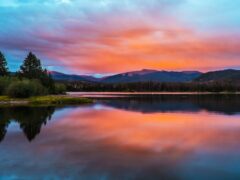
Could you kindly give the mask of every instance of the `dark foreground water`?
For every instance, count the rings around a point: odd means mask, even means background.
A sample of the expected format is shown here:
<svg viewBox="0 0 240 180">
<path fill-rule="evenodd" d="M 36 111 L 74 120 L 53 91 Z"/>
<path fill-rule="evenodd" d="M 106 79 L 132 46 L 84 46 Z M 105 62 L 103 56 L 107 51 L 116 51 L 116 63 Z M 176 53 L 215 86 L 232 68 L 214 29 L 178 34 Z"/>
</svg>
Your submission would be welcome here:
<svg viewBox="0 0 240 180">
<path fill-rule="evenodd" d="M 54 180 L 63 179 L 124 180 L 190 179 L 240 179 L 240 95 L 215 96 L 211 95 L 143 95 L 125 96 L 96 98 L 96 103 L 87 106 L 71 107 L 0 107 L 0 179 L 34 179 Z"/>
</svg>

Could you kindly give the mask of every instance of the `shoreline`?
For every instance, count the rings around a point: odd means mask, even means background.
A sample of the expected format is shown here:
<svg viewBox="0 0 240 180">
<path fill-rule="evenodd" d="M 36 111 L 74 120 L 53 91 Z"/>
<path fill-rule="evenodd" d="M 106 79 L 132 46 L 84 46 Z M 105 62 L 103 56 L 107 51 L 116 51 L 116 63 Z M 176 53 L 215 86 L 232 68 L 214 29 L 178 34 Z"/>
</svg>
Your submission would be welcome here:
<svg viewBox="0 0 240 180">
<path fill-rule="evenodd" d="M 148 95 L 149 93 L 149 95 L 154 94 L 159 95 L 157 94 L 162 95 L 163 95 L 167 94 L 165 95 L 171 94 L 169 95 L 173 94 L 172 95 L 178 94 L 182 95 L 181 94 L 185 95 L 183 94 L 197 94 L 195 95 L 202 94 L 240 94 L 240 92 L 67 92 L 67 95 L 72 96 L 77 95 L 81 95 L 90 94 L 88 95 L 94 94 L 92 95 L 97 94 L 109 94 L 109 95 L 113 94 L 114 95 L 121 94 L 126 95 L 131 94 L 135 95 L 134 94 L 138 95 L 139 93 L 139 95 L 144 94 Z"/>
<path fill-rule="evenodd" d="M 40 96 L 22 99 L 18 98 L 10 98 L 6 96 L 0 96 L 0 105 L 4 105 L 2 106 L 9 105 L 75 105 L 90 104 L 94 102 L 93 98 L 110 97 L 114 98 L 131 95 L 197 95 L 240 95 L 240 92 L 218 92 L 220 93 L 212 92 L 67 92 L 67 94 L 65 95 L 58 95 Z"/>
<path fill-rule="evenodd" d="M 67 96 L 68 95 L 72 97 L 78 97 L 91 98 L 108 97 L 119 97 L 135 95 L 150 95 L 154 96 L 155 95 L 194 95 L 198 96 L 205 95 L 240 95 L 240 92 L 67 92 Z"/>
<path fill-rule="evenodd" d="M 10 98 L 6 96 L 0 96 L 0 105 L 77 105 L 88 104 L 93 103 L 93 100 L 83 97 L 74 97 L 67 95 L 51 95 L 47 96 L 42 96 L 26 98 L 22 99 L 18 98 Z"/>
</svg>

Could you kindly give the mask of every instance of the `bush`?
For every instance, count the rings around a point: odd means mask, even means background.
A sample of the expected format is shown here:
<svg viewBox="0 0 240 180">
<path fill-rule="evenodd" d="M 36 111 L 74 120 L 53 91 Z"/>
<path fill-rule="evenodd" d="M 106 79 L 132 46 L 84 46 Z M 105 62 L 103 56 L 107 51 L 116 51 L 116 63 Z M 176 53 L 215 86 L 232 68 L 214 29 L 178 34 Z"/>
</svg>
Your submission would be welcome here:
<svg viewBox="0 0 240 180">
<path fill-rule="evenodd" d="M 22 81 L 16 81 L 11 83 L 7 89 L 7 90 L 6 94 L 10 97 L 15 98 L 27 98 L 33 96 L 46 95 L 48 93 L 46 89 L 46 88 L 43 87 L 39 81 L 33 80 L 24 80 Z"/>
<path fill-rule="evenodd" d="M 66 94 L 66 86 L 64 84 L 56 83 L 54 89 L 54 93 L 57 94 Z"/>
<path fill-rule="evenodd" d="M 6 92 L 11 83 L 14 82 L 19 81 L 19 79 L 15 77 L 12 77 L 8 76 L 10 77 L 5 76 L 4 77 L 0 77 L 0 95 L 6 95 Z"/>
<path fill-rule="evenodd" d="M 4 95 L 8 86 L 9 86 L 11 82 L 11 78 L 7 77 L 1 77 L 0 80 L 0 95 Z"/>
</svg>

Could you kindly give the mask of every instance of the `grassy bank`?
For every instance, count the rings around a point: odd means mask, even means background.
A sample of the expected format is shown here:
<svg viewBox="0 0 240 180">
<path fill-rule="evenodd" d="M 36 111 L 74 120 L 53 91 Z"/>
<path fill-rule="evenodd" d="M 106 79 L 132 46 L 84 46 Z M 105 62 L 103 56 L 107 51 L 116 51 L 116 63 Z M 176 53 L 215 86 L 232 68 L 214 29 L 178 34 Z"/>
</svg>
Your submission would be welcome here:
<svg viewBox="0 0 240 180">
<path fill-rule="evenodd" d="M 78 97 L 60 96 L 56 96 L 52 95 L 54 96 L 41 96 L 28 98 L 24 99 L 10 98 L 7 96 L 0 96 L 0 104 L 4 105 L 7 104 L 13 105 L 16 104 L 20 104 L 39 105 L 76 105 L 92 103 L 93 102 L 91 99 Z"/>
</svg>

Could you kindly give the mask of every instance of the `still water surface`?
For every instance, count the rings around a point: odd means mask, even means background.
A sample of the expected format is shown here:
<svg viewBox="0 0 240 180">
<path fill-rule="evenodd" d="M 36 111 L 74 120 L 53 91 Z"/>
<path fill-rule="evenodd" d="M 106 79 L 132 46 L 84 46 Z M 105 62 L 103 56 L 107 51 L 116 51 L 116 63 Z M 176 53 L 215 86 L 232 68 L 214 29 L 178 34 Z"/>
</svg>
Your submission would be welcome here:
<svg viewBox="0 0 240 180">
<path fill-rule="evenodd" d="M 76 179 L 131 180 L 183 179 L 240 179 L 240 95 L 234 95 L 148 95 L 119 96 L 119 97 L 102 96 L 95 97 L 95 103 L 91 105 L 74 107 L 0 107 L 0 179 Z"/>
</svg>

